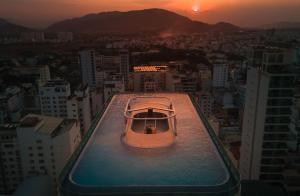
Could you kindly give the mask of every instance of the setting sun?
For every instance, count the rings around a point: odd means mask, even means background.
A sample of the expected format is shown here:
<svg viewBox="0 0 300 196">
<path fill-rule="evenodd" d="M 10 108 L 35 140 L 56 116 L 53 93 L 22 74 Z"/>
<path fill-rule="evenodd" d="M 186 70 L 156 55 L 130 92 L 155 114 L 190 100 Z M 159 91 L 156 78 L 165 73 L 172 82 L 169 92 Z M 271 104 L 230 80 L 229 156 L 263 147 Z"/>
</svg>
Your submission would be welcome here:
<svg viewBox="0 0 300 196">
<path fill-rule="evenodd" d="M 199 6 L 198 5 L 194 5 L 192 8 L 193 11 L 195 12 L 199 12 Z"/>
</svg>

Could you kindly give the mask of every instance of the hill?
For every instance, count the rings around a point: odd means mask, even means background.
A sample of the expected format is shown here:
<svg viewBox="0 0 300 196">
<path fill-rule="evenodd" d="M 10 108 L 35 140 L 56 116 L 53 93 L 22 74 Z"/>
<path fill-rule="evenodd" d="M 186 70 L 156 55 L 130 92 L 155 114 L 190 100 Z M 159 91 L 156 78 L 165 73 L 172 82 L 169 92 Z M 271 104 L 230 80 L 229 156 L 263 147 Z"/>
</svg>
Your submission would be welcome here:
<svg viewBox="0 0 300 196">
<path fill-rule="evenodd" d="M 26 27 L 11 23 L 5 20 L 0 18 L 0 35 L 11 35 L 11 36 L 22 33 L 23 32 L 33 31 L 31 29 L 27 28 Z"/>
<path fill-rule="evenodd" d="M 48 31 L 70 31 L 76 33 L 106 33 L 113 32 L 127 34 L 144 33 L 142 32 L 153 33 L 164 33 L 166 32 L 174 34 L 201 33 L 211 31 L 220 31 L 224 32 L 241 30 L 240 28 L 228 23 L 220 23 L 213 25 L 197 21 L 194 21 L 184 16 L 162 9 L 148 9 L 144 10 L 140 10 L 124 12 L 104 12 L 96 14 L 90 14 L 82 17 L 70 19 L 58 22 L 52 25 L 47 28 Z"/>
</svg>

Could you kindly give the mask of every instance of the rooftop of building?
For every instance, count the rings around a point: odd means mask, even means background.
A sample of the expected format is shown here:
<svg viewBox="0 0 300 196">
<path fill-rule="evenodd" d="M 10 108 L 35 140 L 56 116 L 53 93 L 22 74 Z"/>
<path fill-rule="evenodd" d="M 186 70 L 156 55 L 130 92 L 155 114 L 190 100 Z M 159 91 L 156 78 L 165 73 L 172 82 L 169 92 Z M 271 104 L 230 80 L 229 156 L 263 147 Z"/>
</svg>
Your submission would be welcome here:
<svg viewBox="0 0 300 196">
<path fill-rule="evenodd" d="M 69 83 L 68 82 L 64 80 L 59 79 L 57 80 L 51 80 L 46 82 L 43 86 L 44 87 L 49 87 L 62 86 L 69 85 Z"/>
<path fill-rule="evenodd" d="M 4 124 L 0 125 L 0 134 L 1 134 L 8 135 L 6 134 L 12 135 L 16 135 L 16 130 L 19 125 L 18 123 L 12 124 L 14 123 L 7 123 L 9 124 Z"/>
<path fill-rule="evenodd" d="M 36 132 L 42 134 L 48 135 L 52 137 L 54 137 L 66 131 L 70 130 L 70 129 L 73 125 L 75 122 L 75 120 L 69 120 L 61 118 L 46 116 L 39 115 L 35 114 L 28 114 L 22 119 L 20 123 L 20 127 L 24 127 L 22 128 L 29 127 L 35 128 Z"/>
<path fill-rule="evenodd" d="M 62 185 L 64 191 L 74 193 L 79 192 L 84 195 L 87 194 L 109 193 L 123 191 L 130 193 L 153 191 L 192 192 L 216 192 L 221 195 L 225 195 L 231 187 L 230 183 L 231 175 L 207 130 L 197 111 L 188 95 L 176 93 L 156 93 L 154 94 L 123 94 L 114 96 L 101 118 L 97 123 L 93 132 L 85 145 L 76 162 L 69 168 L 68 173 Z M 125 129 L 126 123 L 124 123 L 124 113 L 128 100 L 140 95 L 145 96 L 151 96 L 166 97 L 172 100 L 176 110 L 177 130 L 177 134 L 174 145 L 157 149 L 145 149 L 135 148 L 128 146 L 122 142 L 121 137 Z"/>
<path fill-rule="evenodd" d="M 162 65 L 143 65 L 141 66 L 134 66 L 133 70 L 135 71 L 133 72 L 164 72 L 168 71 L 168 66 Z"/>
</svg>

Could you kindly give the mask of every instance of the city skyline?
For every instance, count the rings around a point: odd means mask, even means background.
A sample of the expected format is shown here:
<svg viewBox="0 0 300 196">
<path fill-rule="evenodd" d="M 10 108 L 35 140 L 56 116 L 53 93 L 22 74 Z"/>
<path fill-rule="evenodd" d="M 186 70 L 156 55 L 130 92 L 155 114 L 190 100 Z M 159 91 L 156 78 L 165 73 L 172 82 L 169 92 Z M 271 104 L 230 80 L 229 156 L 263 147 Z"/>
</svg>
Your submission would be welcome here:
<svg viewBox="0 0 300 196">
<path fill-rule="evenodd" d="M 60 196 L 77 195 L 160 195 L 269 196 L 300 196 L 300 0 L 98 0 L 0 0 L 0 195 L 22 196 L 27 195 Z"/>
<path fill-rule="evenodd" d="M 108 2 L 97 0 L 89 0 L 85 1 L 77 0 L 76 1 L 64 0 L 60 1 L 56 0 L 52 1 L 46 0 L 41 1 L 33 0 L 2 0 L 0 3 L 0 17 L 12 22 L 35 28 L 43 28 L 55 22 L 62 20 L 81 16 L 92 13 L 97 13 L 107 11 L 124 11 L 154 8 L 160 8 L 169 10 L 188 17 L 192 19 L 209 23 L 216 23 L 222 21 L 229 22 L 244 27 L 258 27 L 269 24 L 286 21 L 291 22 L 300 22 L 300 14 L 298 11 L 300 7 L 300 2 L 296 0 L 290 0 L 286 1 L 280 0 L 267 0 L 263 2 L 256 0 L 248 0 L 241 2 L 234 0 L 216 0 L 212 1 L 204 0 L 156 0 L 152 1 L 144 0 L 125 0 L 121 1 L 113 0 Z"/>
</svg>

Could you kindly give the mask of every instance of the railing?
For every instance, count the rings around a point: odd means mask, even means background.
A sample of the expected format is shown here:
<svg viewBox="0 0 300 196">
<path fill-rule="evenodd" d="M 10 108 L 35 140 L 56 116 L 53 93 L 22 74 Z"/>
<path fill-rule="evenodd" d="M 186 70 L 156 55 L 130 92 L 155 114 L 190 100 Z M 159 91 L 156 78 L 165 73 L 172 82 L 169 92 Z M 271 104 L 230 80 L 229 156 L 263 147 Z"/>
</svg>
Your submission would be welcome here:
<svg viewBox="0 0 300 196">
<path fill-rule="evenodd" d="M 139 96 L 129 99 L 126 105 L 124 115 L 126 122 L 130 120 L 141 120 L 145 121 L 144 125 L 144 129 L 146 128 L 147 122 L 148 121 L 155 121 L 155 127 L 156 129 L 157 120 L 170 120 L 172 124 L 172 129 L 175 135 L 177 135 L 176 127 L 175 122 L 176 124 L 176 112 L 172 103 L 171 99 L 170 99 L 166 97 L 160 97 L 142 96 Z M 138 109 L 132 108 L 132 103 L 134 106 L 134 102 L 139 100 L 140 99 L 158 99 L 165 100 L 169 103 L 165 104 L 163 104 L 158 102 L 154 102 L 152 103 L 164 105 L 165 108 L 150 107 L 136 108 Z M 170 114 L 169 116 L 163 117 L 149 117 L 143 118 L 131 116 L 132 115 L 131 113 L 133 112 L 146 110 L 151 108 L 155 110 L 160 111 L 169 112 Z M 128 126 L 126 126 L 125 135 L 128 130 Z"/>
<path fill-rule="evenodd" d="M 202 111 L 199 104 L 198 103 L 195 99 L 193 95 L 189 94 L 191 95 L 189 95 L 192 102 L 196 109 L 196 110 L 204 124 L 204 125 L 213 141 L 225 164 L 231 175 L 232 177 L 233 175 L 233 187 L 237 189 L 241 188 L 240 187 L 240 176 L 238 171 L 228 156 L 222 144 L 216 134 L 213 128 L 210 124 L 207 118 Z"/>
<path fill-rule="evenodd" d="M 68 174 L 71 170 L 78 158 L 88 141 L 96 128 L 96 127 L 98 123 L 105 111 L 113 96 L 111 96 L 104 105 L 103 109 L 97 113 L 95 117 L 92 122 L 90 127 L 86 133 L 83 137 L 79 145 L 73 153 L 69 159 L 67 163 L 59 174 L 58 181 L 60 185 L 61 186 L 64 180 L 67 176 Z"/>
</svg>

